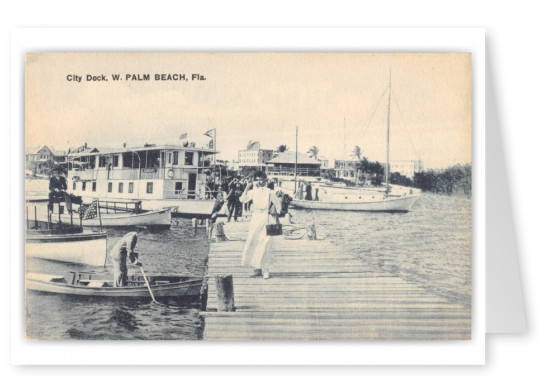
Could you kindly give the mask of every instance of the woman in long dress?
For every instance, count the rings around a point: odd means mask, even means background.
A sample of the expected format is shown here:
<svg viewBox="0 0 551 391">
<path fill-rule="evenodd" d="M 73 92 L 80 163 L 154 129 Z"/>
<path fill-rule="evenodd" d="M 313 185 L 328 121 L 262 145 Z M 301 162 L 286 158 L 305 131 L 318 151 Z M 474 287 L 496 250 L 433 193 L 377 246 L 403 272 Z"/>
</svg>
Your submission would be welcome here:
<svg viewBox="0 0 551 391">
<path fill-rule="evenodd" d="M 250 182 L 240 199 L 241 202 L 245 203 L 252 200 L 252 207 L 253 211 L 249 228 L 249 230 L 242 257 L 242 265 L 246 265 L 251 266 L 254 270 L 250 277 L 263 275 L 265 279 L 270 278 L 269 270 L 269 266 L 273 257 L 273 237 L 266 235 L 266 226 L 268 222 L 269 215 L 268 211 L 271 204 L 275 206 L 277 212 L 281 213 L 281 203 L 274 190 L 267 187 L 265 180 L 261 180 L 255 189 Z"/>
</svg>

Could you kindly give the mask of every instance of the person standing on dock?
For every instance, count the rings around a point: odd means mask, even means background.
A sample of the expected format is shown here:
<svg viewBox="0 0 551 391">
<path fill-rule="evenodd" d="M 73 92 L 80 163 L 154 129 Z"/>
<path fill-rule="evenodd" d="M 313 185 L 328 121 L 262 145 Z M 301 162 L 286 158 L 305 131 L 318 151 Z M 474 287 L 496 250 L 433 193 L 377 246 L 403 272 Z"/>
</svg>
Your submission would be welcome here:
<svg viewBox="0 0 551 391">
<path fill-rule="evenodd" d="M 137 232 L 129 232 L 118 241 L 111 251 L 110 254 L 112 260 L 114 272 L 114 287 L 122 287 L 127 286 L 128 275 L 127 274 L 127 255 L 130 260 L 131 264 L 140 267 L 143 265 L 138 260 L 138 255 L 134 250 L 137 243 Z"/>
<path fill-rule="evenodd" d="M 250 276 L 253 277 L 263 275 L 264 279 L 270 278 L 269 267 L 273 254 L 273 237 L 266 234 L 266 226 L 268 223 L 269 209 L 272 203 L 278 213 L 281 211 L 281 203 L 274 190 L 274 185 L 272 182 L 270 187 L 266 186 L 266 179 L 261 179 L 257 187 L 253 189 L 253 184 L 249 183 L 240 199 L 241 202 L 246 203 L 252 200 L 253 210 L 249 230 L 242 256 L 242 265 L 246 265 L 251 266 L 254 270 Z"/>
</svg>

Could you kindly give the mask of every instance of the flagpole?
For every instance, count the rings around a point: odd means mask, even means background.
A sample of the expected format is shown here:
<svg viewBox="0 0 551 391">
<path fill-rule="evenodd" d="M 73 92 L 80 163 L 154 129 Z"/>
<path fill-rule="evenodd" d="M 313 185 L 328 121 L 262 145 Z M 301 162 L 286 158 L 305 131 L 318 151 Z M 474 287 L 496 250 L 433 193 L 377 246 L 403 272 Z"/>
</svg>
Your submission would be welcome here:
<svg viewBox="0 0 551 391">
<path fill-rule="evenodd" d="M 102 227 L 102 222 L 100 208 L 99 199 L 100 198 L 96 199 L 97 204 L 97 208 L 98 214 L 100 225 L 100 232 L 103 232 Z"/>
<path fill-rule="evenodd" d="M 295 157 L 295 181 L 294 192 L 296 195 L 297 189 L 297 172 L 298 154 L 298 125 L 296 128 L 296 138 Z"/>
</svg>

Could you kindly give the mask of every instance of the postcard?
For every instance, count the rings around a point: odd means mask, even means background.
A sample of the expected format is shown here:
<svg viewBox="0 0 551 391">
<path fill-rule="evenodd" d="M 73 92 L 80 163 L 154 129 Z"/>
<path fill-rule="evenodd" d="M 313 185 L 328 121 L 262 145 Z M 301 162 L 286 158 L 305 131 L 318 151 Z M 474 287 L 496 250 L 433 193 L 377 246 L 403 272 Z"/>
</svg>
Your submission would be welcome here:
<svg viewBox="0 0 551 391">
<path fill-rule="evenodd" d="M 269 51 L 199 51 L 105 52 L 30 51 L 25 53 L 24 182 L 25 344 L 41 341 L 142 341 L 253 342 L 438 343 L 452 342 L 467 345 L 473 341 L 473 226 L 473 196 L 477 191 L 473 164 L 473 60 L 471 52 Z"/>
</svg>

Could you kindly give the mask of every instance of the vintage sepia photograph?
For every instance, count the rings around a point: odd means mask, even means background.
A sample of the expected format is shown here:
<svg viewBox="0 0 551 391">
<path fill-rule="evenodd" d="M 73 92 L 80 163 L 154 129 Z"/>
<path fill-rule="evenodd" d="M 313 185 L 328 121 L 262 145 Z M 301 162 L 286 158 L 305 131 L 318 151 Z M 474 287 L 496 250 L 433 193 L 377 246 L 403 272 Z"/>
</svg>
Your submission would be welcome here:
<svg viewBox="0 0 551 391">
<path fill-rule="evenodd" d="M 472 340 L 472 73 L 470 53 L 188 52 L 103 53 L 99 52 L 50 53 L 28 52 L 25 61 L 25 173 L 25 315 L 27 340 L 118 340 L 307 341 Z"/>
</svg>

